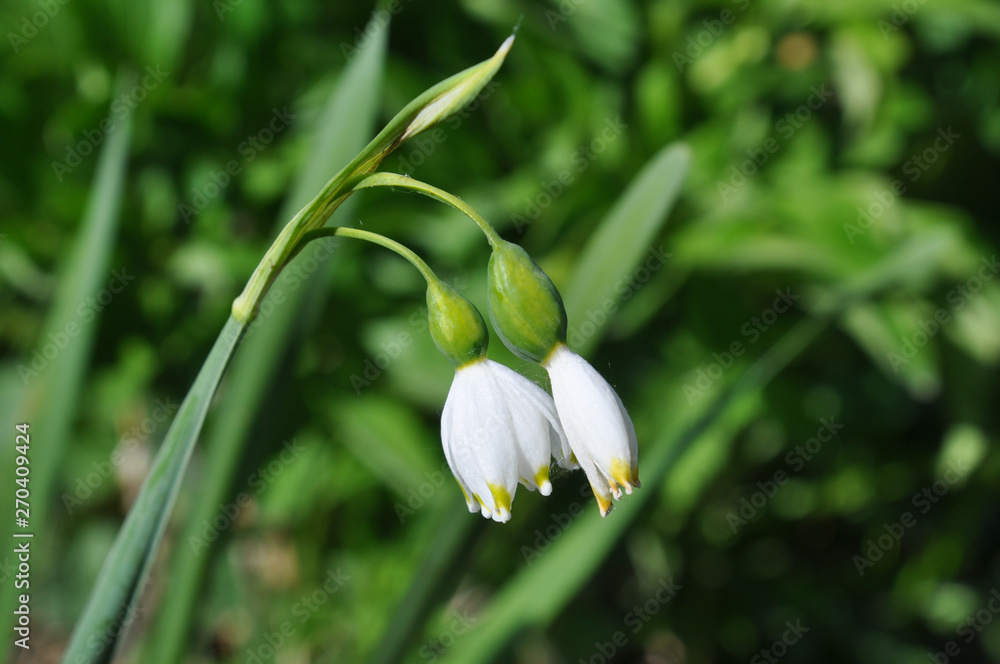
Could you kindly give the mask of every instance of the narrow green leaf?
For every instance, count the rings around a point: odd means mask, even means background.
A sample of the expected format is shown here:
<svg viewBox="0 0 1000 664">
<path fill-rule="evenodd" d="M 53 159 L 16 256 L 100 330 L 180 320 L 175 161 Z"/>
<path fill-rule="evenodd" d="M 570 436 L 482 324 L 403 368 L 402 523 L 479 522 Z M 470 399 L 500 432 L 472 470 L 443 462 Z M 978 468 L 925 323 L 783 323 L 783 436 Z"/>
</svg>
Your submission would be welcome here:
<svg viewBox="0 0 1000 664">
<path fill-rule="evenodd" d="M 203 470 L 206 481 L 183 530 L 170 573 L 171 592 L 165 596 L 141 660 L 153 664 L 167 664 L 181 661 L 190 641 L 187 637 L 196 618 L 199 595 L 215 542 L 196 548 L 189 544 L 199 538 L 202 525 L 215 517 L 218 507 L 232 490 L 235 472 L 256 418 L 261 412 L 282 358 L 306 327 L 304 317 L 321 308 L 325 294 L 326 272 L 321 269 L 313 273 L 301 288 L 292 288 L 279 276 L 271 293 L 285 293 L 286 299 L 248 340 L 244 352 L 232 364 L 230 387 L 218 407 L 218 425 L 213 427 L 205 440 L 206 458 Z M 378 108 L 388 29 L 381 29 L 350 64 L 332 92 L 317 123 L 312 151 L 279 218 L 279 224 L 308 202 L 311 196 L 327 181 L 329 173 L 350 159 L 362 147 L 361 140 L 373 130 Z"/>
<path fill-rule="evenodd" d="M 186 468 L 218 385 L 245 326 L 230 316 L 195 381 L 182 403 L 157 455 L 149 473 L 109 552 L 83 614 L 75 627 L 63 659 L 66 664 L 85 664 L 110 661 L 116 644 L 134 617 L 134 606 L 141 594 L 164 532 Z"/>
<path fill-rule="evenodd" d="M 110 277 L 110 261 L 119 223 L 133 118 L 129 114 L 110 134 L 101 151 L 83 220 L 58 282 L 53 303 L 38 342 L 39 350 L 48 345 L 59 348 L 58 353 L 41 369 L 32 368 L 33 358 L 26 358 L 16 369 L 22 387 L 13 410 L 13 422 L 4 417 L 5 431 L 13 431 L 13 423 L 30 423 L 32 440 L 39 441 L 30 448 L 32 525 L 35 532 L 48 527 L 55 498 L 55 485 L 83 385 L 85 372 L 92 350 L 99 319 L 85 320 L 77 313 L 78 307 L 104 287 Z M 5 496 L 14 496 L 13 447 L 4 445 L 0 464 L 5 469 L 0 475 L 0 488 Z M 0 591 L 0 608 L 9 621 L 16 594 L 13 584 L 7 583 Z M 7 523 L 13 523 L 13 500 L 2 508 Z M 35 563 L 44 566 L 52 552 L 42 550 L 35 556 Z M 126 76 L 116 82 L 116 90 L 127 88 Z M 2 648 L 0 661 L 6 661 L 10 649 Z"/>
<path fill-rule="evenodd" d="M 617 283 L 627 279 L 647 255 L 661 269 L 665 260 L 659 248 L 651 245 L 678 196 L 690 166 L 691 151 L 685 144 L 671 144 L 655 155 L 631 183 L 602 222 L 584 249 L 569 284 L 563 294 L 569 320 L 570 342 L 579 352 L 592 348 L 600 338 L 597 334 L 572 334 L 589 313 L 606 312 L 617 305 L 621 293 L 616 293 Z"/>
<path fill-rule="evenodd" d="M 80 232 L 59 281 L 52 309 L 47 318 L 39 344 L 50 343 L 64 347 L 40 372 L 30 371 L 26 362 L 21 370 L 25 388 L 18 414 L 19 420 L 31 422 L 36 436 L 46 443 L 32 450 L 32 494 L 37 497 L 34 513 L 38 523 L 45 524 L 54 499 L 53 488 L 60 460 L 69 436 L 69 427 L 75 411 L 98 324 L 98 318 L 84 322 L 78 312 L 80 305 L 107 285 L 111 270 L 110 260 L 118 228 L 133 117 L 129 114 L 109 137 L 98 161 L 97 170 Z"/>
</svg>

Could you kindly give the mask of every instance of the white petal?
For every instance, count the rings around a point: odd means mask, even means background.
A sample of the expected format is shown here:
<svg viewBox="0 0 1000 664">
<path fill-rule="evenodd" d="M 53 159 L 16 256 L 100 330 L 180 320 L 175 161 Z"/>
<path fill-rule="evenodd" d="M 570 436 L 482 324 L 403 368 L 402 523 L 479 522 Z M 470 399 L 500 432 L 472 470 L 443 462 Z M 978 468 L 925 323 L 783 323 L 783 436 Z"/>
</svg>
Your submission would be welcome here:
<svg viewBox="0 0 1000 664">
<path fill-rule="evenodd" d="M 460 444 L 455 433 L 455 420 L 458 412 L 463 412 L 469 407 L 465 404 L 469 396 L 465 379 L 457 373 L 455 377 L 446 400 L 441 420 L 443 449 L 449 466 L 464 494 L 470 512 L 476 512 L 480 509 L 478 503 L 473 497 L 473 491 L 465 477 L 478 473 L 478 464 L 474 463 L 471 455 L 465 452 L 467 448 Z M 463 453 L 456 454 L 459 450 Z"/>
<path fill-rule="evenodd" d="M 548 475 L 552 454 L 552 438 L 563 439 L 563 434 L 551 396 L 529 379 L 501 364 L 490 362 L 490 368 L 504 395 L 511 418 L 514 442 L 518 453 L 518 473 L 522 483 L 531 490 L 537 490 L 544 495 L 551 494 L 551 484 Z"/>
<path fill-rule="evenodd" d="M 632 491 L 637 455 L 634 427 L 615 391 L 590 364 L 564 346 L 559 346 L 545 364 L 551 379 L 555 405 L 570 447 L 587 475 L 604 515 L 610 508 L 611 496 L 620 497 L 622 488 L 628 493 Z"/>
<path fill-rule="evenodd" d="M 627 412 L 619 396 L 614 391 L 614 395 L 622 418 L 625 424 L 629 439 L 630 464 L 631 486 L 626 486 L 626 493 L 631 494 L 632 487 L 637 488 L 641 487 L 638 475 L 638 469 L 637 465 L 638 455 L 638 441 L 633 422 Z"/>
<path fill-rule="evenodd" d="M 483 515 L 501 521 L 509 519 L 511 502 L 517 485 L 517 453 L 509 438 L 513 425 L 500 388 L 485 362 L 481 361 L 458 368 L 442 417 L 442 439 L 448 463 L 466 494 L 471 512 L 478 506 L 482 508 Z"/>
</svg>

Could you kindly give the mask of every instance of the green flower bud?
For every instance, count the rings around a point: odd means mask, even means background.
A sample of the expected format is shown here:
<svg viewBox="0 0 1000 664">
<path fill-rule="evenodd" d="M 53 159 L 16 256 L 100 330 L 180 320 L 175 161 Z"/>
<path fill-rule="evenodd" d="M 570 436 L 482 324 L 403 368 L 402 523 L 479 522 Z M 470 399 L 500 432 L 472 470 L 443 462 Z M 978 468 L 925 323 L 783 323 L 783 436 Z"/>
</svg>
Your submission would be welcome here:
<svg viewBox="0 0 1000 664">
<path fill-rule="evenodd" d="M 518 357 L 538 363 L 543 362 L 556 346 L 565 342 L 567 325 L 566 313 L 560 295 L 550 279 L 534 262 L 522 247 L 503 241 L 495 247 L 489 262 L 489 276 L 488 285 L 490 318 L 503 343 Z"/>
<path fill-rule="evenodd" d="M 485 357 L 489 339 L 488 331 L 483 318 L 475 306 L 447 284 L 439 280 L 428 281 L 427 300 L 430 333 L 438 349 L 454 364 L 458 367 L 477 361 Z"/>
</svg>

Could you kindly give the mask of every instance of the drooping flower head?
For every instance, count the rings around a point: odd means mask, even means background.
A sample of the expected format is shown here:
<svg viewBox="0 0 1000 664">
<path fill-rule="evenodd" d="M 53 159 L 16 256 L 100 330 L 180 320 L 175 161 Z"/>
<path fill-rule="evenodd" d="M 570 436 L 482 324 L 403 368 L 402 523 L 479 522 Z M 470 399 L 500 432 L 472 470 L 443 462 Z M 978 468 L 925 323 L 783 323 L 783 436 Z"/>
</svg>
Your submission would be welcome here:
<svg viewBox="0 0 1000 664">
<path fill-rule="evenodd" d="M 612 500 L 639 486 L 637 459 L 637 440 L 633 424 L 616 392 L 592 366 L 566 346 L 567 317 L 561 298 L 552 282 L 520 246 L 504 241 L 495 244 L 489 265 L 489 308 L 491 320 L 505 345 L 518 356 L 542 364 L 550 376 L 556 409 L 565 434 L 566 443 L 554 454 L 562 466 L 570 468 L 583 467 L 604 517 L 612 509 Z"/>
<path fill-rule="evenodd" d="M 552 398 L 542 389 L 516 372 L 485 357 L 489 336 L 483 318 L 472 304 L 444 282 L 430 282 L 427 296 L 431 336 L 441 352 L 455 364 L 457 371 L 442 413 L 442 440 L 446 458 L 463 492 L 470 511 L 481 511 L 484 516 L 502 522 L 507 521 L 518 482 L 545 495 L 550 494 L 549 467 L 552 447 L 561 448 L 564 439 Z"/>
</svg>

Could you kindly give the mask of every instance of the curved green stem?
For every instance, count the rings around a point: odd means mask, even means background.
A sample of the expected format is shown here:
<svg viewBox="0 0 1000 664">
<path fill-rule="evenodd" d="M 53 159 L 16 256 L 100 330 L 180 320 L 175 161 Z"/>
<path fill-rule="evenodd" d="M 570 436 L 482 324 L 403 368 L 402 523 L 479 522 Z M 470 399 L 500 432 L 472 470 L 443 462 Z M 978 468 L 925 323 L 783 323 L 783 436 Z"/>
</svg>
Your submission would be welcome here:
<svg viewBox="0 0 1000 664">
<path fill-rule="evenodd" d="M 475 210 L 460 198 L 438 188 L 406 176 L 385 172 L 380 172 L 363 176 L 357 179 L 350 190 L 355 191 L 361 189 L 379 187 L 394 187 L 414 191 L 444 203 L 460 211 L 476 223 L 485 235 L 491 246 L 495 248 L 503 241 L 492 225 Z"/>
<path fill-rule="evenodd" d="M 323 227 L 335 210 L 352 191 L 348 183 L 357 182 L 357 177 L 374 172 L 385 158 L 404 141 L 443 121 L 465 106 L 476 97 L 502 64 L 513 42 L 513 34 L 500 47 L 493 57 L 451 77 L 428 89 L 400 111 L 389 123 L 353 160 L 331 179 L 317 196 L 291 219 L 272 244 L 232 306 L 232 314 L 240 323 L 247 323 L 255 316 L 260 303 L 276 277 L 288 262 L 307 233 Z"/>
<path fill-rule="evenodd" d="M 382 236 L 357 229 L 351 229 L 315 227 L 330 217 L 337 206 L 352 193 L 362 189 L 378 187 L 390 187 L 414 191 L 444 203 L 463 213 L 478 225 L 493 249 L 503 241 L 490 223 L 462 199 L 436 187 L 403 175 L 381 172 L 361 174 L 343 179 L 337 195 L 318 198 L 305 208 L 284 228 L 270 248 L 242 294 L 233 304 L 233 315 L 242 322 L 246 322 L 255 315 L 257 305 L 279 272 L 310 240 L 325 236 L 338 235 L 371 241 L 397 252 L 409 260 L 425 274 L 433 274 L 422 261 L 406 248 Z M 358 235 L 348 235 L 340 230 L 351 230 Z M 419 266 L 410 256 L 421 262 Z M 386 244 L 374 238 L 381 238 Z"/>
<path fill-rule="evenodd" d="M 429 284 L 440 280 L 431 268 L 414 252 L 402 244 L 376 233 L 360 229 L 343 227 L 318 228 L 304 235 L 289 256 L 289 260 L 305 247 L 310 241 L 324 237 L 335 236 L 347 237 L 367 241 L 393 251 L 407 260 L 419 270 Z"/>
</svg>

